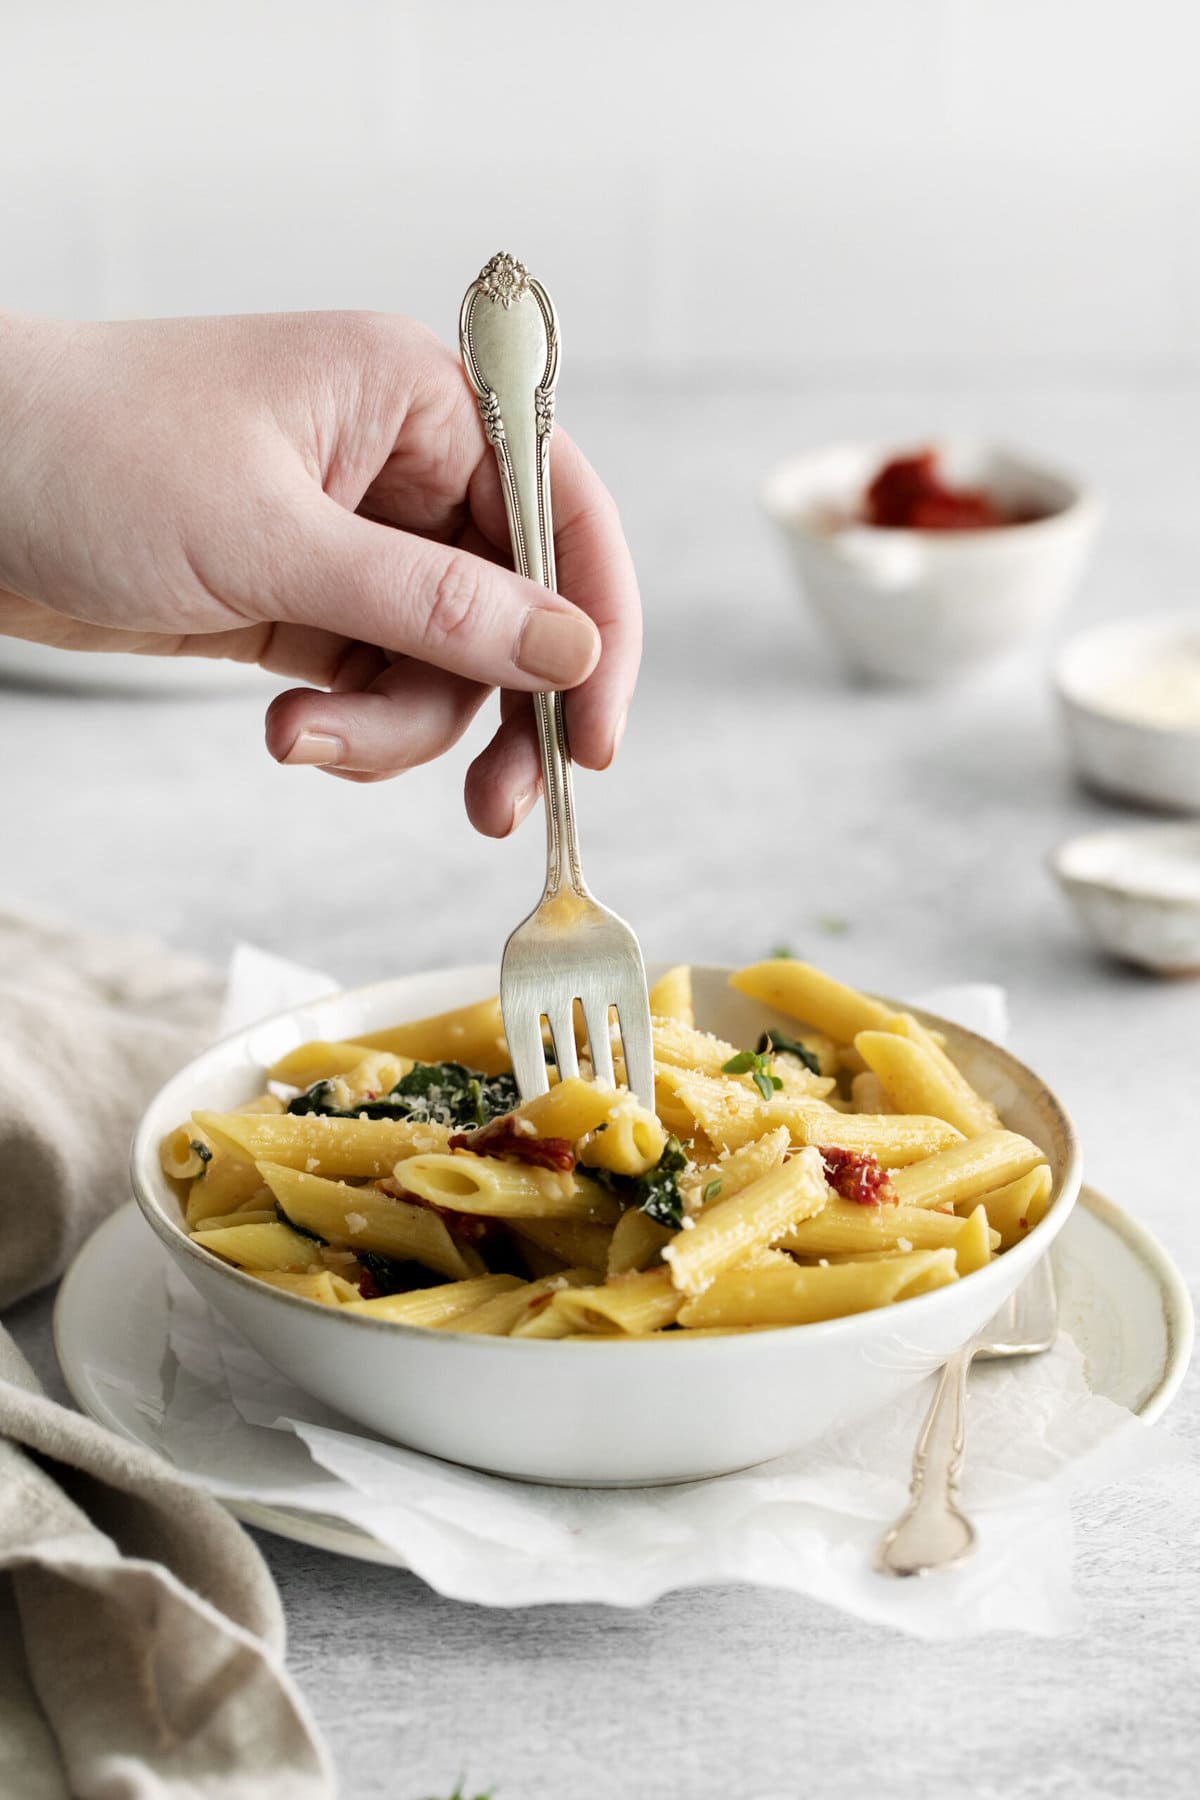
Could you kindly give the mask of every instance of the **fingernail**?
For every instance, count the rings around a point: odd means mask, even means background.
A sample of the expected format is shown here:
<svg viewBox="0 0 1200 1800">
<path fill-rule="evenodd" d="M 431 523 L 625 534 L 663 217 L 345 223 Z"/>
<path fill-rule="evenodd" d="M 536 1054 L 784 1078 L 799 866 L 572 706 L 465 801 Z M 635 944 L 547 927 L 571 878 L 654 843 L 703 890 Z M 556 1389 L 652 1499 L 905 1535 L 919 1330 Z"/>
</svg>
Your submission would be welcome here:
<svg viewBox="0 0 1200 1800">
<path fill-rule="evenodd" d="M 332 766 L 342 762 L 346 753 L 344 743 L 339 737 L 305 730 L 300 732 L 286 756 L 281 759 L 283 763 L 290 765 Z"/>
<path fill-rule="evenodd" d="M 547 680 L 558 687 L 572 685 L 583 679 L 595 662 L 597 638 L 595 628 L 583 616 L 538 608 L 528 612 L 518 643 L 515 658 L 518 667 L 539 679 Z"/>
</svg>

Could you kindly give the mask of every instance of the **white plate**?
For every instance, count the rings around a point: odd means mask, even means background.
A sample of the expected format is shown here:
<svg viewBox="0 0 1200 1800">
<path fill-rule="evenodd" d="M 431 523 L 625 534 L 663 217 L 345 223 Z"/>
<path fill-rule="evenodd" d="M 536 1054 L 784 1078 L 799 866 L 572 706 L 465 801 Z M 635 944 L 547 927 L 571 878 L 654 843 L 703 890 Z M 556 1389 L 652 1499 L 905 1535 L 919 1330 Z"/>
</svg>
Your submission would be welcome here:
<svg viewBox="0 0 1200 1800">
<path fill-rule="evenodd" d="M 1172 1260 L 1148 1231 L 1116 1205 L 1086 1187 L 1052 1251 L 1060 1298 L 1062 1323 L 1083 1354 L 1091 1388 L 1152 1422 L 1165 1410 L 1182 1380 L 1191 1352 L 1194 1326 L 1190 1297 Z M 53 1317 L 56 1348 L 67 1387 L 82 1410 L 120 1435 L 162 1452 L 157 1426 L 165 1370 L 169 1367 L 164 1278 L 168 1260 L 132 1201 L 110 1218 L 82 1249 L 61 1286 Z M 247 1523 L 294 1540 L 370 1562 L 406 1567 L 396 1553 L 342 1520 L 277 1506 L 225 1501 L 231 1511 Z"/>
</svg>

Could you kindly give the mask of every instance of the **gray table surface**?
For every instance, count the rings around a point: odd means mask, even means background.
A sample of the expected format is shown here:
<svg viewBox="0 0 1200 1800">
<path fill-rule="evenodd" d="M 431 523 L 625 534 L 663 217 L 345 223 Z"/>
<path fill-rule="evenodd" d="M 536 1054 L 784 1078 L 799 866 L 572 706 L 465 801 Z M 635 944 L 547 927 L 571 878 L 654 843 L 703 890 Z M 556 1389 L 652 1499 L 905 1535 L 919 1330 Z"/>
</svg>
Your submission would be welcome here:
<svg viewBox="0 0 1200 1800">
<path fill-rule="evenodd" d="M 1200 1255 L 1191 1127 L 1199 1069 L 1200 986 L 1147 979 L 1102 961 L 1083 945 L 1043 866 L 1047 850 L 1071 832 L 1121 815 L 1076 789 L 1064 768 L 1047 684 L 1050 644 L 1032 645 L 967 684 L 923 696 L 847 686 L 804 620 L 755 500 L 760 473 L 788 449 L 856 433 L 909 442 L 934 428 L 982 428 L 1086 471 L 1111 500 L 1111 518 L 1085 588 L 1057 633 L 1111 613 L 1192 606 L 1200 539 L 1192 455 L 1200 412 L 1195 391 L 1057 391 L 1030 383 L 992 392 L 874 390 L 867 382 L 781 393 L 653 391 L 614 379 L 566 389 L 563 416 L 619 493 L 642 575 L 649 627 L 644 677 L 618 766 L 579 783 L 586 861 L 595 889 L 637 923 L 649 956 L 742 960 L 785 942 L 865 986 L 899 994 L 965 978 L 1001 981 L 1011 994 L 1014 1045 L 1059 1091 L 1079 1122 L 1090 1181 L 1148 1221 L 1195 1285 Z M 782 1799 L 786 1796 L 1182 1795 L 1192 1791 L 1197 1751 L 1200 1482 L 1186 1469 L 1142 1488 L 1100 1493 L 1080 1504 L 1078 1579 L 1088 1623 L 1076 1636 L 1049 1642 L 1014 1635 L 932 1647 L 855 1623 L 795 1597 L 736 1588 L 673 1595 L 640 1612 L 584 1607 L 497 1613 L 440 1599 L 415 1580 L 261 1536 L 288 1610 L 292 1665 L 326 1731 L 353 1800 L 446 1795 L 459 1777 L 506 1800 Z M 110 928 L 148 930 L 219 960 L 240 937 L 329 969 L 345 981 L 490 957 L 536 892 L 542 843 L 536 820 L 507 846 L 476 839 L 460 814 L 459 787 L 471 745 L 396 785 L 360 788 L 273 766 L 262 752 L 256 696 L 127 698 L 0 687 L 6 850 L 0 900 Z M 46 1298 L 17 1309 L 16 1335 L 53 1385 Z M 1190 1379 L 1162 1428 L 1194 1441 L 1200 1432 L 1200 1384 Z"/>
</svg>

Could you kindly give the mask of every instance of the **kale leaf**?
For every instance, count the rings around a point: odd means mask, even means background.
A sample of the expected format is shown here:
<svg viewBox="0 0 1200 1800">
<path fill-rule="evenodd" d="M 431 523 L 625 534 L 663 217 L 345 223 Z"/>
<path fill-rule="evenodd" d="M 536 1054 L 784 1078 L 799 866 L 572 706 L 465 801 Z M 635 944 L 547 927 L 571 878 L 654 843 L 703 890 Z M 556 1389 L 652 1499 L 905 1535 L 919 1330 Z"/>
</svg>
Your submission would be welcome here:
<svg viewBox="0 0 1200 1800">
<path fill-rule="evenodd" d="M 459 1129 L 472 1129 L 512 1110 L 520 1101 L 514 1075 L 487 1076 L 455 1062 L 417 1063 L 387 1095 L 342 1109 L 333 1102 L 334 1082 L 322 1079 L 289 1102 L 288 1112 L 294 1115 L 315 1114 L 341 1118 L 404 1119 L 436 1122 Z"/>
<path fill-rule="evenodd" d="M 757 1053 L 771 1052 L 777 1054 L 787 1054 L 796 1057 L 813 1075 L 821 1075 L 819 1057 L 799 1040 L 776 1031 L 762 1033 L 757 1045 Z"/>
<path fill-rule="evenodd" d="M 598 1167 L 588 1167 L 585 1172 L 615 1195 L 627 1207 L 636 1208 L 661 1225 L 678 1230 L 683 1223 L 683 1205 L 678 1176 L 686 1169 L 688 1160 L 678 1138 L 672 1135 L 667 1140 L 659 1162 L 640 1176 L 620 1175 Z"/>
</svg>

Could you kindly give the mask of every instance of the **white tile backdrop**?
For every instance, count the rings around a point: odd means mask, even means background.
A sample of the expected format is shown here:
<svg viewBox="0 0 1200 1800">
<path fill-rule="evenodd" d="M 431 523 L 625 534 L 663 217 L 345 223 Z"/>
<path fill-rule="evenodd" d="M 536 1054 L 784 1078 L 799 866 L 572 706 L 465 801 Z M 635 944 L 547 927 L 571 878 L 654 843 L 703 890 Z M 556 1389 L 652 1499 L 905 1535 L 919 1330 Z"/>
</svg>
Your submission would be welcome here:
<svg viewBox="0 0 1200 1800">
<path fill-rule="evenodd" d="M 346 305 L 406 310 L 451 333 L 461 288 L 492 248 L 509 246 L 545 277 L 567 321 L 569 355 L 576 364 L 692 376 L 834 375 L 853 367 L 920 371 L 925 378 L 1004 382 L 1012 371 L 1121 379 L 1194 373 L 1200 360 L 1200 10 L 1193 0 L 697 0 L 204 0 L 0 0 L 0 304 L 83 316 Z"/>
</svg>

